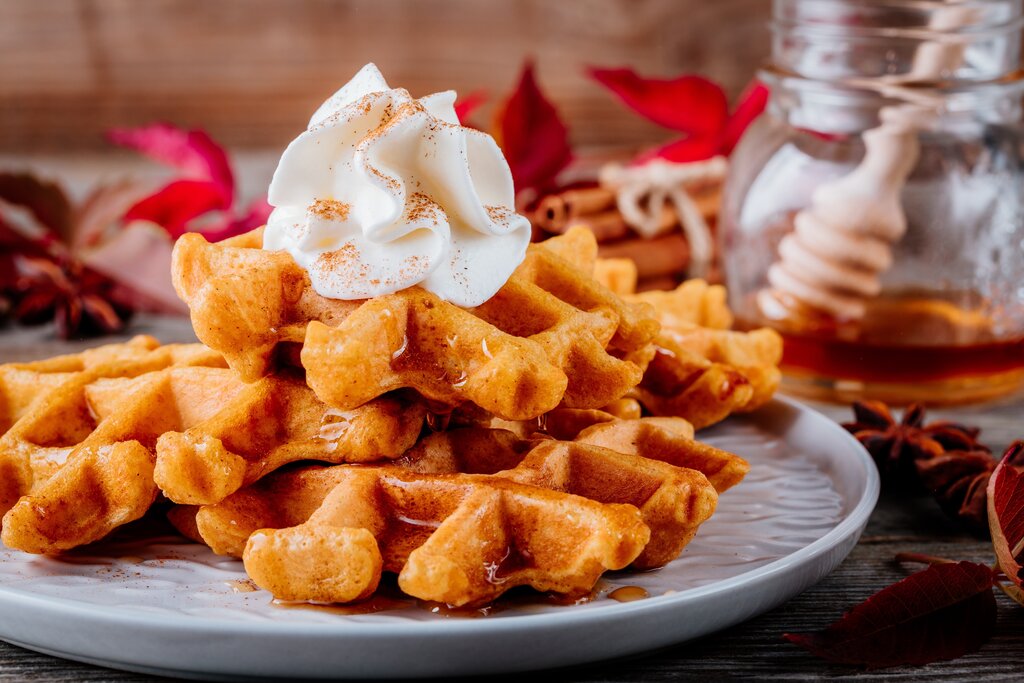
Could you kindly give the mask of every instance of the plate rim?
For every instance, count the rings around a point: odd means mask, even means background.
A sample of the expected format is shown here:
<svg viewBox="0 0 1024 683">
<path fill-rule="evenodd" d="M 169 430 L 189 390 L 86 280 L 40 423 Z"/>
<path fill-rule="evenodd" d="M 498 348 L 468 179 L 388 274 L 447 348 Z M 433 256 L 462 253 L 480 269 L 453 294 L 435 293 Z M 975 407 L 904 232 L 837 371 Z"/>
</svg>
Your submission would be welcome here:
<svg viewBox="0 0 1024 683">
<path fill-rule="evenodd" d="M 373 622 L 367 619 L 320 622 L 240 621 L 205 615 L 159 614 L 161 631 L 186 631 L 190 634 L 279 635 L 286 629 L 288 637 L 359 636 L 421 637 L 428 634 L 433 637 L 472 635 L 478 637 L 508 630 L 541 626 L 547 628 L 629 617 L 641 613 L 665 610 L 697 600 L 703 600 L 746 584 L 763 582 L 796 566 L 807 564 L 836 547 L 864 527 L 875 507 L 880 493 L 880 477 L 873 460 L 861 444 L 837 423 L 816 409 L 790 397 L 776 395 L 768 405 L 778 402 L 799 414 L 809 414 L 851 447 L 867 474 L 863 494 L 846 516 L 823 536 L 796 551 L 762 566 L 729 578 L 667 595 L 660 595 L 629 603 L 616 603 L 575 610 L 571 607 L 532 614 L 520 614 L 488 619 L 454 618 L 431 620 Z M 152 625 L 155 615 L 147 611 L 87 603 L 71 599 L 41 595 L 0 584 L 0 600 L 13 606 L 56 611 L 64 615 L 80 615 L 96 623 L 111 622 L 123 625 L 131 624 Z"/>
</svg>

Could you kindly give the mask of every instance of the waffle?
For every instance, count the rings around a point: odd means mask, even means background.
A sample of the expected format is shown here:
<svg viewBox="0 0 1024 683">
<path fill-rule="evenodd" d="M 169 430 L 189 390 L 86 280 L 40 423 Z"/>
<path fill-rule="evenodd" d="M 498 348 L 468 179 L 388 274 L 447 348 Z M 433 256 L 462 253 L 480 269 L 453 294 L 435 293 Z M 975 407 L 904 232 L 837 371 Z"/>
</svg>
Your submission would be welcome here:
<svg viewBox="0 0 1024 683">
<path fill-rule="evenodd" d="M 354 408 L 387 391 L 411 387 L 441 410 L 470 402 L 504 419 L 532 419 L 560 405 L 577 408 L 597 408 L 612 402 L 638 383 L 653 353 L 658 324 L 647 305 L 626 303 L 562 256 L 596 250 L 592 237 L 582 230 L 530 247 L 525 260 L 502 289 L 481 307 L 463 310 L 418 287 L 360 302 L 337 302 L 315 295 L 304 272 L 284 253 L 259 250 L 259 231 L 228 243 L 208 244 L 199 234 L 187 234 L 177 243 L 173 267 L 175 287 L 189 306 L 199 339 L 223 353 L 232 367 L 249 382 L 271 371 L 280 361 L 292 358 L 299 344 L 307 382 L 324 402 L 343 410 Z"/>
<path fill-rule="evenodd" d="M 37 399 L 62 385 L 77 374 L 88 371 L 95 377 L 113 377 L 132 376 L 173 365 L 202 365 L 223 367 L 225 363 L 219 354 L 199 344 L 181 344 L 161 346 L 155 338 L 140 334 L 127 342 L 106 345 L 86 350 L 80 353 L 58 356 L 46 360 L 0 365 L 0 434 L 4 433 L 19 419 L 28 413 Z"/>
<path fill-rule="evenodd" d="M 271 476 L 215 505 L 199 509 L 196 528 L 215 551 L 242 556 L 251 579 L 280 599 L 322 602 L 349 602 L 370 596 L 384 571 L 397 572 L 400 589 L 411 596 L 456 606 L 488 602 L 514 586 L 529 585 L 539 590 L 573 594 L 589 591 L 604 571 L 626 567 L 643 551 L 650 534 L 637 509 L 629 505 L 604 504 L 574 495 L 482 475 L 423 475 L 393 467 L 308 467 Z"/>
<path fill-rule="evenodd" d="M 199 344 L 189 344 L 161 346 L 153 337 L 139 336 L 125 343 L 106 345 L 77 354 L 61 356 L 42 361 L 0 365 L 0 417 L 3 421 L 3 434 L 0 438 L 0 514 L 7 512 L 19 498 L 43 483 L 66 462 L 75 444 L 86 438 L 95 424 L 92 409 L 85 400 L 85 390 L 106 379 L 135 377 L 164 368 L 197 366 L 224 367 L 224 362 L 220 355 Z"/>
<path fill-rule="evenodd" d="M 652 414 L 685 417 L 698 429 L 715 423 L 735 412 L 751 412 L 769 401 L 782 381 L 779 367 L 782 351 L 781 337 L 772 330 L 765 328 L 744 332 L 731 331 L 733 316 L 726 303 L 726 290 L 719 285 L 709 285 L 701 280 L 689 280 L 670 292 L 652 291 L 624 296 L 627 300 L 650 304 L 655 310 L 661 325 L 661 331 L 655 341 L 656 354 L 647 367 L 643 381 L 631 392 Z"/>
<path fill-rule="evenodd" d="M 718 493 L 702 472 L 638 454 L 656 444 L 648 438 L 630 453 L 615 452 L 591 443 L 540 439 L 524 440 L 505 430 L 467 427 L 428 436 L 391 466 L 314 468 L 275 474 L 215 505 L 200 508 L 192 525 L 190 511 L 181 511 L 179 524 L 189 533 L 197 532 L 216 552 L 243 556 L 251 578 L 282 600 L 346 602 L 366 597 L 375 588 L 381 571 L 397 572 L 402 590 L 413 597 L 459 605 L 487 602 L 517 584 L 562 593 L 588 592 L 602 572 L 631 564 L 639 569 L 657 567 L 675 559 L 715 508 Z M 695 454 L 689 460 L 716 473 L 724 471 L 712 454 L 701 464 Z M 732 455 L 737 470 L 746 463 Z"/>
<path fill-rule="evenodd" d="M 429 436 L 399 460 L 399 464 L 406 469 L 425 474 L 463 473 L 493 475 L 521 483 L 569 493 L 605 503 L 625 503 L 640 508 L 644 522 L 651 530 L 650 542 L 632 564 L 641 569 L 661 566 L 677 557 L 696 532 L 698 527 L 712 515 L 717 499 L 716 491 L 699 467 L 687 468 L 666 462 L 667 453 L 658 453 L 658 458 L 650 458 L 646 448 L 633 448 L 631 452 L 616 452 L 582 439 L 573 442 L 544 439 L 524 441 L 509 432 L 490 429 L 462 429 Z M 694 456 L 689 464 L 702 465 Z M 712 469 L 718 471 L 723 468 L 713 462 Z"/>
<path fill-rule="evenodd" d="M 188 503 L 214 502 L 282 464 L 301 459 L 321 459 L 330 463 L 396 456 L 415 442 L 423 421 L 423 409 L 386 397 L 346 414 L 322 405 L 300 381 L 277 377 L 246 385 L 230 370 L 210 367 L 174 366 L 128 378 L 98 378 L 90 371 L 79 373 L 44 397 L 0 439 L 0 463 L 3 467 L 3 541 L 10 547 L 36 553 L 53 553 L 100 539 L 116 527 L 141 517 L 155 500 L 159 483 L 171 499 Z"/>
</svg>

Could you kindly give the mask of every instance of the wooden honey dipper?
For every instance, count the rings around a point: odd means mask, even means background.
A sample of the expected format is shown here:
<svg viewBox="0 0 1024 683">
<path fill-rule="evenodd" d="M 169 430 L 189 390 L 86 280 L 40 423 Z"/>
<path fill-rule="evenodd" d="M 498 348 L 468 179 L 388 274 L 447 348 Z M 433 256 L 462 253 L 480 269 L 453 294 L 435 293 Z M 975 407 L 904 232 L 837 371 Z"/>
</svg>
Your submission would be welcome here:
<svg viewBox="0 0 1024 683">
<path fill-rule="evenodd" d="M 758 304 L 763 314 L 772 319 L 792 318 L 809 308 L 843 320 L 856 320 L 864 317 L 867 301 L 881 293 L 880 276 L 893 265 L 892 247 L 906 232 L 906 219 L 899 195 L 919 156 L 918 132 L 932 126 L 938 113 L 938 105 L 914 102 L 881 108 L 879 126 L 864 133 L 865 156 L 859 166 L 848 175 L 816 189 L 810 207 L 797 213 L 793 229 L 779 244 L 779 260 L 770 267 L 767 278 L 771 287 L 758 293 Z M 899 82 L 938 81 L 963 61 L 963 44 L 927 41 L 918 48 L 912 68 Z M 947 31 L 970 24 L 973 9 L 953 5 L 936 13 L 928 27 Z M 901 87 L 883 83 L 857 83 L 884 91 L 906 94 Z"/>
</svg>

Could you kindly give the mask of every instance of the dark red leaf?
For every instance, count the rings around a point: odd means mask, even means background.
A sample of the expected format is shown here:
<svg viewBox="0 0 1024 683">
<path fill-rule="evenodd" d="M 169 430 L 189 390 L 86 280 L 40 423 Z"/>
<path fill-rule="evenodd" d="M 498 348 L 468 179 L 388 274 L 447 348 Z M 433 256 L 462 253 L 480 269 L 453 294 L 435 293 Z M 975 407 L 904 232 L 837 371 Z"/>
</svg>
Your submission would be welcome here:
<svg viewBox="0 0 1024 683">
<path fill-rule="evenodd" d="M 57 184 L 41 180 L 32 174 L 24 173 L 5 173 L 0 173 L 0 200 L 28 209 L 42 225 L 66 242 L 70 235 L 72 224 L 71 216 L 72 212 L 69 200 L 61 188 Z"/>
<path fill-rule="evenodd" d="M 829 661 L 873 668 L 921 664 L 956 658 L 979 649 L 992 634 L 996 619 L 996 604 L 992 589 L 996 575 L 988 566 L 970 562 L 935 564 L 884 589 L 848 612 L 825 630 L 808 634 L 785 634 L 786 639 Z"/>
<path fill-rule="evenodd" d="M 230 209 L 230 201 L 226 203 L 221 189 L 214 182 L 198 180 L 175 180 L 160 190 L 136 203 L 125 214 L 125 221 L 140 220 L 150 221 L 164 228 L 172 238 L 176 238 L 185 232 L 187 223 L 197 217 L 211 211 L 220 211 Z"/>
<path fill-rule="evenodd" d="M 181 129 L 167 123 L 155 123 L 150 125 L 131 129 L 113 129 L 108 132 L 108 139 L 115 144 L 133 149 L 157 161 L 168 165 L 180 171 L 186 178 L 211 182 L 219 189 L 223 196 L 222 204 L 230 206 L 234 193 L 234 179 L 226 152 L 205 131 Z"/>
<path fill-rule="evenodd" d="M 999 566 L 1008 579 L 1018 586 L 1024 586 L 1024 511 L 1024 441 L 1018 441 L 1009 447 L 990 478 L 987 489 L 989 526 Z"/>
<path fill-rule="evenodd" d="M 568 130 L 561 120 L 556 109 L 540 90 L 535 78 L 533 63 L 528 61 L 524 65 L 517 88 L 506 102 L 498 121 L 500 143 L 511 170 L 517 192 L 529 189 L 539 189 L 552 185 L 556 176 L 572 159 L 568 138 Z"/>
<path fill-rule="evenodd" d="M 465 125 L 472 114 L 482 105 L 487 101 L 487 92 L 483 90 L 476 90 L 457 100 L 454 106 L 456 115 L 461 123 Z"/>
<path fill-rule="evenodd" d="M 686 75 L 671 79 L 644 78 L 627 68 L 610 69 L 590 68 L 589 72 L 592 77 L 613 92 L 628 106 L 641 115 L 658 124 L 694 137 L 709 137 L 718 139 L 726 124 L 728 116 L 728 99 L 719 85 L 705 78 L 694 75 Z"/>
<path fill-rule="evenodd" d="M 722 134 L 720 145 L 720 153 L 726 155 L 730 154 L 742 135 L 752 122 L 757 119 L 764 110 L 768 101 L 769 91 L 767 87 L 759 81 L 755 80 L 745 89 L 738 103 L 729 117 Z"/>
</svg>

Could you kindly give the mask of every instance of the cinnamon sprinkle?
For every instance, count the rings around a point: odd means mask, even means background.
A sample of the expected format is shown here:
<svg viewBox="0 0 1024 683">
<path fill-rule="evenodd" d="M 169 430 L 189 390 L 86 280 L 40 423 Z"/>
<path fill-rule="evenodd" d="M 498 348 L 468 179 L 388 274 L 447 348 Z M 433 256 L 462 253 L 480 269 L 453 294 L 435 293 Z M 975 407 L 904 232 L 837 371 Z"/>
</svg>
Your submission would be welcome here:
<svg viewBox="0 0 1024 683">
<path fill-rule="evenodd" d="M 316 199 L 310 206 L 308 210 L 310 214 L 325 220 L 344 221 L 348 219 L 349 213 L 351 208 L 349 204 L 332 199 Z"/>
</svg>

